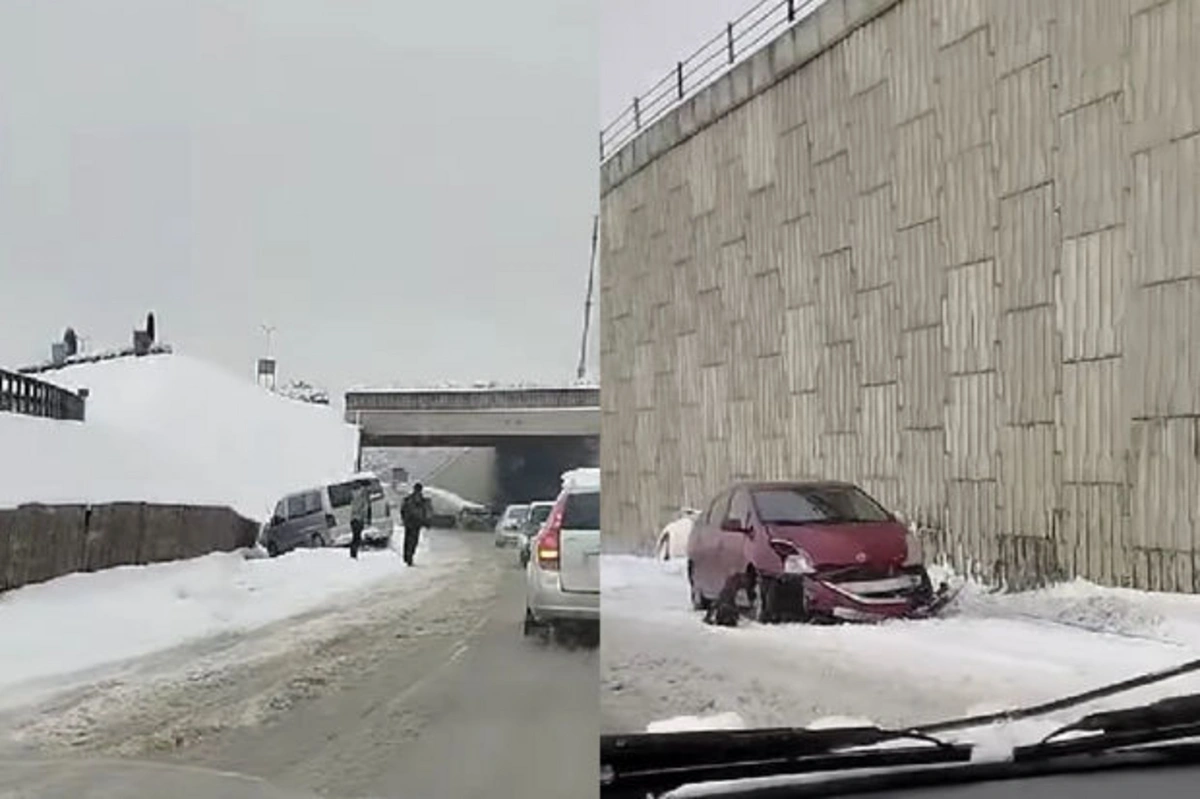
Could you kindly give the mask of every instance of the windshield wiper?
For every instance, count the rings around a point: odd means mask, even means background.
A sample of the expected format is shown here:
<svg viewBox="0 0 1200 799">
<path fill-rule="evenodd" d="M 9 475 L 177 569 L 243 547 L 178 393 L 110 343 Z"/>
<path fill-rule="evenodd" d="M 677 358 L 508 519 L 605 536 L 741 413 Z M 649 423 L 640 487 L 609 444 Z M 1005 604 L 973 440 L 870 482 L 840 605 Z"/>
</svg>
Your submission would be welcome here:
<svg viewBox="0 0 1200 799">
<path fill-rule="evenodd" d="M 824 729 L 778 728 L 739 731 L 706 731 L 660 734 L 601 735 L 602 796 L 609 797 L 646 797 L 690 783 L 852 769 L 968 762 L 973 748 L 967 744 L 953 744 L 913 730 L 889 730 L 873 726 Z M 920 745 L 851 751 L 843 750 L 902 740 L 920 741 Z"/>
<path fill-rule="evenodd" d="M 1031 760 L 1072 755 L 1100 753 L 1131 746 L 1174 741 L 1200 737 L 1200 694 L 1187 694 L 1167 698 L 1146 704 L 1117 710 L 1094 712 L 1055 730 L 1038 743 L 1015 748 L 1013 752 L 1013 760 Z M 1057 740 L 1072 732 L 1092 732 L 1097 734 L 1066 740 Z"/>
</svg>

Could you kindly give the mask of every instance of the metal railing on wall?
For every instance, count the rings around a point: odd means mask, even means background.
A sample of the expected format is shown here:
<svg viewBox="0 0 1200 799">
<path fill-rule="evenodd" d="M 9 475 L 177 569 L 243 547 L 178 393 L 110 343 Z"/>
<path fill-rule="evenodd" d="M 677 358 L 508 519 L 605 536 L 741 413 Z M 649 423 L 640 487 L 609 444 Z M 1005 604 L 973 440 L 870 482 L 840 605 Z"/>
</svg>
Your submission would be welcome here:
<svg viewBox="0 0 1200 799">
<path fill-rule="evenodd" d="M 702 45 L 644 93 L 635 97 L 600 133 L 600 161 L 605 161 L 615 154 L 644 130 L 711 83 L 718 77 L 755 52 L 765 43 L 806 16 L 825 0 L 759 0 L 743 14 L 726 24 L 725 29 Z"/>
<path fill-rule="evenodd" d="M 25 415 L 64 420 L 84 421 L 85 415 L 86 392 L 76 393 L 66 389 L 23 374 L 0 370 L 0 412 L 12 412 Z"/>
</svg>

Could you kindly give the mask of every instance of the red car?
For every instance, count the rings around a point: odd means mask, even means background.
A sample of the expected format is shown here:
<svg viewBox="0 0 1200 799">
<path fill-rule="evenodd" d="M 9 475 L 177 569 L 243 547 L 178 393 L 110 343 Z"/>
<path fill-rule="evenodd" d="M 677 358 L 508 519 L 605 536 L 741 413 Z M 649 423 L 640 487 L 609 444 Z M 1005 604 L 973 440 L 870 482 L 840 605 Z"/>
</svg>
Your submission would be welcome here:
<svg viewBox="0 0 1200 799">
<path fill-rule="evenodd" d="M 728 599 L 760 621 L 831 619 L 862 621 L 925 615 L 936 610 L 948 591 L 944 584 L 934 591 L 917 538 L 894 516 L 856 485 L 837 482 L 741 482 L 720 493 L 696 520 L 688 544 L 688 574 L 694 608 L 707 610 L 721 598 Z"/>
</svg>

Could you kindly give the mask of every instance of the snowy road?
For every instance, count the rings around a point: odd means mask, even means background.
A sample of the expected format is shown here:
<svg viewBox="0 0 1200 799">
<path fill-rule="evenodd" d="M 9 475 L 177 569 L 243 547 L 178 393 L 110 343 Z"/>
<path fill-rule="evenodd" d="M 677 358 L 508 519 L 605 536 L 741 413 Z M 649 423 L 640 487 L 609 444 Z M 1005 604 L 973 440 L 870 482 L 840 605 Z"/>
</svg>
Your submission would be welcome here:
<svg viewBox="0 0 1200 799">
<path fill-rule="evenodd" d="M 849 718 L 891 725 L 918 723 L 1007 708 L 1048 699 L 1200 657 L 1200 598 L 1106 589 L 1079 582 L 1025 595 L 997 596 L 967 587 L 952 613 L 941 619 L 856 626 L 761 625 L 745 622 L 736 629 L 707 627 L 689 607 L 683 562 L 610 555 L 603 561 L 603 636 L 601 656 L 601 725 L 604 732 L 641 731 L 654 721 L 732 714 L 716 723 L 751 726 L 804 725 L 832 718 Z M 1118 705 L 1200 687 L 1200 680 L 1177 680 L 1121 697 Z"/>
<path fill-rule="evenodd" d="M 338 797 L 381 796 L 572 796 L 594 791 L 597 762 L 596 737 L 597 651 L 544 648 L 522 640 L 523 585 L 511 551 L 496 552 L 489 535 L 429 532 L 431 556 L 392 579 L 374 580 L 369 589 L 339 596 L 299 616 L 247 631 L 230 631 L 117 666 L 99 669 L 80 687 L 0 717 L 0 755 L 117 757 L 191 764 L 262 777 L 273 784 Z M 539 765 L 531 769 L 525 750 L 536 745 Z M 375 552 L 365 558 L 395 558 L 395 552 Z"/>
</svg>

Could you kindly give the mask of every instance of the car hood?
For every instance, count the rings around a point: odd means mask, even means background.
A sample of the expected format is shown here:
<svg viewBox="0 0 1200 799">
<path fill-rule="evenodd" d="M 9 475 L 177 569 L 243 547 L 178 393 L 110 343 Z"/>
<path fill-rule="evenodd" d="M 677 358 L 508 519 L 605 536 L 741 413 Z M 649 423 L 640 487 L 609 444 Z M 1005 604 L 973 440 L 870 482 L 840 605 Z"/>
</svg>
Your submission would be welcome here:
<svg viewBox="0 0 1200 799">
<path fill-rule="evenodd" d="M 772 525 L 768 527 L 770 537 L 784 539 L 796 545 L 809 555 L 817 567 L 852 566 L 865 566 L 885 571 L 903 565 L 907 555 L 906 528 L 895 522 L 864 522 L 860 523 L 792 525 Z"/>
<path fill-rule="evenodd" d="M 258 778 L 196 767 L 114 760 L 0 760 L 0 795 L 34 796 L 42 799 L 115 799 L 136 796 L 157 796 L 184 799 L 221 796 L 230 799 L 318 799 L 315 794 L 275 787 Z"/>
</svg>

